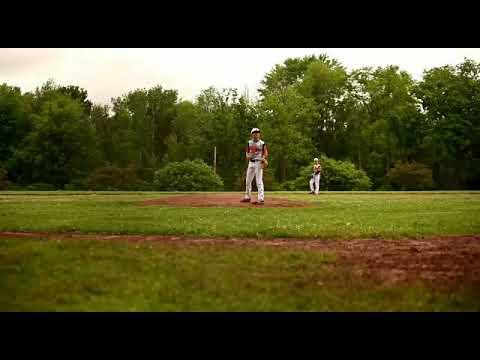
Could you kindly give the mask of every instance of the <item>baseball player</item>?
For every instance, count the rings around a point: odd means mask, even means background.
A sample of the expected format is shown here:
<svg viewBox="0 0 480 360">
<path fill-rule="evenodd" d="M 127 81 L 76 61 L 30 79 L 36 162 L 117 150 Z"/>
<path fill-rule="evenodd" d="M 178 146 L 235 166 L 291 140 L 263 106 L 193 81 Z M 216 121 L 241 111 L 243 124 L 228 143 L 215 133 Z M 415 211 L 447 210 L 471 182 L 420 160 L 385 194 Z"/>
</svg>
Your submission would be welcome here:
<svg viewBox="0 0 480 360">
<path fill-rule="evenodd" d="M 250 202 L 251 198 L 252 182 L 255 176 L 258 192 L 258 202 L 252 204 L 260 205 L 264 205 L 264 195 L 263 172 L 264 167 L 268 166 L 268 160 L 267 162 L 268 152 L 267 146 L 264 141 L 260 139 L 260 129 L 254 127 L 251 131 L 251 135 L 252 139 L 248 141 L 245 152 L 246 152 L 246 158 L 248 161 L 248 166 L 246 176 L 246 189 L 245 196 L 240 202 Z"/>
<path fill-rule="evenodd" d="M 318 195 L 319 191 L 319 185 L 321 173 L 321 166 L 318 158 L 314 158 L 313 172 L 309 183 L 310 187 L 310 191 L 311 190 L 309 194 L 313 194 Z"/>
</svg>

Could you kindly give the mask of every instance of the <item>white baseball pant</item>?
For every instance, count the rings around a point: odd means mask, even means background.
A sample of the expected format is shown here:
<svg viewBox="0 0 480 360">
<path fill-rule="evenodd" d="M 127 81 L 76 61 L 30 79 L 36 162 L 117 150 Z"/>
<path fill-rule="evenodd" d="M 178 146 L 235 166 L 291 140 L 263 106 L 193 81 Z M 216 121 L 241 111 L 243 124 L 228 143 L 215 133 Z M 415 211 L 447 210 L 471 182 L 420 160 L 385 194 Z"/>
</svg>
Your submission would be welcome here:
<svg viewBox="0 0 480 360">
<path fill-rule="evenodd" d="M 255 176 L 258 192 L 258 201 L 264 201 L 264 193 L 263 174 L 263 170 L 261 161 L 252 162 L 250 161 L 247 169 L 246 178 L 246 186 L 245 199 L 251 199 L 252 181 Z"/>
<path fill-rule="evenodd" d="M 314 174 L 312 178 L 311 178 L 309 183 L 311 192 L 313 192 L 316 194 L 320 193 L 319 192 L 319 186 L 320 178 L 320 174 L 316 174 L 315 176 Z M 315 184 L 315 189 L 314 187 Z"/>
</svg>

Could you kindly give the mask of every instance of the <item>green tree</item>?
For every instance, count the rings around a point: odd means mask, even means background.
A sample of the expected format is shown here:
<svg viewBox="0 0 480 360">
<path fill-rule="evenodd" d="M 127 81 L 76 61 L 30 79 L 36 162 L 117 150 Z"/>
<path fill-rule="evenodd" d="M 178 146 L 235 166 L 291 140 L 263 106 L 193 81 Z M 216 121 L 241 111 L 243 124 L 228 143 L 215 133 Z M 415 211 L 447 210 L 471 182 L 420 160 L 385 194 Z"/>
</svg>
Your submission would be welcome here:
<svg viewBox="0 0 480 360">
<path fill-rule="evenodd" d="M 312 160 L 315 153 L 315 149 L 312 142 L 312 137 L 309 133 L 316 118 L 315 103 L 310 99 L 303 97 L 296 89 L 292 87 L 266 96 L 259 107 L 259 112 L 260 122 L 264 138 L 270 151 L 269 162 L 278 180 L 282 182 L 296 177 L 300 167 Z"/>
<path fill-rule="evenodd" d="M 21 92 L 20 88 L 8 86 L 7 84 L 2 84 L 0 87 L 0 164 L 6 162 L 12 155 L 15 149 L 30 130 L 30 123 L 29 119 L 30 115 L 30 109 L 28 108 L 28 104 Z"/>
<path fill-rule="evenodd" d="M 380 186 L 384 181 L 385 175 L 397 160 L 406 161 L 418 156 L 421 151 L 421 144 L 425 128 L 424 118 L 419 111 L 419 102 L 413 94 L 415 83 L 408 73 L 400 70 L 397 66 L 388 66 L 375 69 L 367 68 L 353 71 L 350 77 L 349 94 L 350 99 L 356 99 L 356 113 L 347 127 L 347 133 L 352 141 L 352 151 L 358 165 L 365 169 L 374 182 L 375 187 Z"/>
<path fill-rule="evenodd" d="M 111 164 L 115 163 L 116 155 L 115 157 L 114 134 L 115 128 L 114 130 L 113 118 L 109 114 L 109 105 L 93 105 L 90 114 L 90 121 L 95 129 L 97 147 L 100 151 L 102 162 Z"/>
<path fill-rule="evenodd" d="M 172 123 L 176 116 L 177 90 L 164 90 L 161 86 L 157 86 L 150 89 L 138 89 L 130 92 L 122 97 L 115 99 L 113 108 L 115 121 L 122 130 L 121 138 L 126 140 L 122 141 L 129 144 L 127 154 L 131 155 L 131 151 L 137 152 L 133 157 L 127 156 L 128 160 L 133 161 L 141 167 L 154 167 L 158 166 L 167 152 L 167 141 L 172 129 Z M 121 161 L 125 162 L 126 158 Z"/>
<path fill-rule="evenodd" d="M 197 123 L 200 130 L 198 140 L 198 158 L 202 159 L 209 164 L 213 164 L 213 157 L 214 147 L 217 147 L 217 173 L 223 178 L 226 189 L 231 189 L 235 187 L 235 183 L 245 166 L 244 157 L 245 159 L 244 150 L 249 137 L 250 130 L 249 126 L 256 123 L 256 112 L 254 108 L 250 106 L 247 99 L 239 97 L 236 89 L 224 89 L 220 91 L 212 87 L 208 89 L 203 90 L 196 100 L 195 105 L 198 111 Z"/>
<path fill-rule="evenodd" d="M 68 96 L 75 100 L 79 101 L 82 105 L 85 113 L 87 114 L 85 115 L 90 115 L 92 109 L 93 103 L 89 100 L 88 99 L 88 91 L 78 86 L 70 85 L 68 86 L 62 86 L 58 87 L 58 91 L 63 94 Z"/>
<path fill-rule="evenodd" d="M 181 161 L 189 159 L 192 160 L 198 157 L 200 149 L 200 131 L 198 127 L 198 111 L 194 104 L 189 101 L 182 101 L 177 106 L 175 118 L 173 119 L 171 131 L 165 142 L 167 150 L 163 160 L 168 161 Z"/>
<path fill-rule="evenodd" d="M 272 92 L 284 90 L 290 86 L 293 85 L 302 80 L 305 73 L 309 65 L 318 59 L 313 55 L 309 56 L 306 56 L 302 58 L 288 58 L 281 64 L 277 64 L 270 72 L 266 74 L 264 78 L 261 82 L 261 88 L 257 90 L 261 95 L 263 97 Z"/>
<path fill-rule="evenodd" d="M 467 59 L 462 63 L 456 66 L 446 66 L 434 68 L 424 72 L 423 80 L 419 83 L 416 93 L 421 100 L 424 113 L 428 122 L 428 132 L 425 138 L 424 144 L 430 155 L 433 171 L 434 180 L 437 185 L 444 188 L 480 187 L 480 64 L 472 60 Z"/>
<path fill-rule="evenodd" d="M 304 96 L 313 99 L 316 104 L 316 110 L 318 115 L 312 129 L 312 138 L 317 150 L 324 153 L 328 156 L 337 157 L 341 150 L 340 139 L 345 131 L 345 124 L 341 122 L 341 118 L 338 114 L 342 107 L 342 100 L 345 95 L 347 88 L 348 75 L 344 67 L 336 61 L 325 58 L 311 63 L 308 67 L 303 80 L 298 86 L 300 93 Z"/>
<path fill-rule="evenodd" d="M 49 88 L 45 98 L 41 91 L 37 93 L 36 106 L 39 111 L 32 115 L 32 130 L 25 138 L 21 145 L 15 151 L 9 162 L 10 171 L 22 183 L 39 182 L 53 184 L 58 187 L 62 187 L 73 179 L 84 177 L 90 168 L 94 166 L 98 158 L 95 143 L 95 132 L 84 112 L 83 106 L 80 102 L 53 90 Z"/>
</svg>

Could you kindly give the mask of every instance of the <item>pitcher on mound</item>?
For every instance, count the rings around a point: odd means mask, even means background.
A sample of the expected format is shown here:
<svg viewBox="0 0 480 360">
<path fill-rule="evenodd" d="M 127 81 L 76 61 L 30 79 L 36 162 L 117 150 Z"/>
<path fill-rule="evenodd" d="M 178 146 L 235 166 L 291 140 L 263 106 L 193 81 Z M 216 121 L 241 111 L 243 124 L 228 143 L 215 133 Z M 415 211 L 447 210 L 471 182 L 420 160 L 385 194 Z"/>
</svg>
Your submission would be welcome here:
<svg viewBox="0 0 480 360">
<path fill-rule="evenodd" d="M 248 141 L 246 148 L 246 158 L 248 161 L 248 166 L 246 176 L 246 189 L 245 196 L 240 202 L 251 202 L 252 181 L 255 176 L 258 192 L 258 202 L 252 203 L 256 205 L 264 205 L 264 195 L 263 172 L 264 167 L 268 166 L 267 156 L 268 158 L 268 150 L 264 141 L 260 139 L 260 129 L 254 127 L 251 131 L 252 139 Z"/>
</svg>

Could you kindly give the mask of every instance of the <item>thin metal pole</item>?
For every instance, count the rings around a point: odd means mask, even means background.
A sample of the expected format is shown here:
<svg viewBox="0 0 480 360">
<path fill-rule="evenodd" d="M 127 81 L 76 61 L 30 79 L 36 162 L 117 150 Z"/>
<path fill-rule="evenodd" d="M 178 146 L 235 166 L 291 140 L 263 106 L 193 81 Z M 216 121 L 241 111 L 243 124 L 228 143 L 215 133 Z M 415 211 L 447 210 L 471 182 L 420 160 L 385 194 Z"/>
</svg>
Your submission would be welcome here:
<svg viewBox="0 0 480 360">
<path fill-rule="evenodd" d="M 216 145 L 214 148 L 214 174 L 216 174 Z"/>
</svg>

